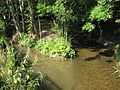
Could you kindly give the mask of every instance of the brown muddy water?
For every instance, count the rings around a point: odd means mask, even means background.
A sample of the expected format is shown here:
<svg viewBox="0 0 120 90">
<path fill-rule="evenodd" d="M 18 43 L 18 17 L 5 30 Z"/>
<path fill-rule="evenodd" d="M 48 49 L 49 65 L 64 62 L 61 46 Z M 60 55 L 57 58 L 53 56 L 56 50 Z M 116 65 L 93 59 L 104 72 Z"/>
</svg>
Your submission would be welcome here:
<svg viewBox="0 0 120 90">
<path fill-rule="evenodd" d="M 77 49 L 78 53 L 78 57 L 77 57 L 72 60 L 62 60 L 48 57 L 48 56 L 41 55 L 38 51 L 34 50 L 31 50 L 30 54 L 30 58 L 33 59 L 36 57 L 35 62 L 37 63 L 33 66 L 36 72 L 41 72 L 46 75 L 41 86 L 38 90 L 120 90 L 120 79 L 118 76 L 118 74 L 113 74 L 115 70 L 113 67 L 114 65 L 115 67 L 115 61 L 112 56 L 111 51 L 106 49 L 102 49 L 97 51 L 92 50 L 94 49 L 82 48 L 84 49 Z"/>
</svg>

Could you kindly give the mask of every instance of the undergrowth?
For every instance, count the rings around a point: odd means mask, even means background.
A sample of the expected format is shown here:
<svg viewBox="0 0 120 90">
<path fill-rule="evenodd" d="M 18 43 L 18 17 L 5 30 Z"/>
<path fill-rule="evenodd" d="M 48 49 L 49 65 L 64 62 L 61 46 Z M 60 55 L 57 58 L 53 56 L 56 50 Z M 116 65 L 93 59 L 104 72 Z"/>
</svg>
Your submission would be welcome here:
<svg viewBox="0 0 120 90">
<path fill-rule="evenodd" d="M 71 47 L 71 45 L 68 41 L 61 37 L 60 38 L 56 37 L 55 39 L 50 38 L 41 42 L 38 42 L 35 46 L 35 48 L 37 48 L 44 54 L 55 55 L 64 57 L 68 58 L 69 56 L 71 58 L 75 56 L 75 52 Z"/>
<path fill-rule="evenodd" d="M 19 45 L 21 46 L 25 46 L 34 47 L 34 46 L 36 43 L 34 36 L 31 34 L 24 33 L 20 33 L 17 37 L 17 38 L 20 42 Z"/>
<path fill-rule="evenodd" d="M 47 54 L 52 55 L 61 56 L 65 58 L 73 58 L 75 56 L 75 52 L 71 47 L 71 43 L 67 41 L 67 40 L 62 37 L 56 37 L 55 39 L 51 38 L 46 39 L 48 40 L 37 41 L 37 43 L 33 37 L 29 37 L 29 34 L 23 33 L 21 33 L 20 37 L 19 35 L 20 46 L 26 46 L 36 48 L 40 50 L 43 54 Z"/>
<path fill-rule="evenodd" d="M 4 71 L 0 71 L 0 90 L 35 90 L 39 85 L 40 87 L 40 83 L 42 80 L 43 79 L 42 74 L 39 74 L 39 77 L 37 74 L 37 77 L 34 73 L 34 72 L 31 67 L 29 67 L 28 57 L 29 49 L 27 51 L 25 56 L 20 56 L 21 54 L 11 45 L 6 44 L 6 50 L 2 53 L 4 53 L 5 61 L 5 67 L 7 71 L 6 73 L 1 73 Z"/>
<path fill-rule="evenodd" d="M 120 76 L 120 45 L 118 43 L 115 47 L 115 53 L 114 51 L 115 55 L 115 59 L 117 62 L 116 61 L 116 66 L 113 67 L 115 70 L 114 74 L 118 73 L 119 78 Z"/>
</svg>

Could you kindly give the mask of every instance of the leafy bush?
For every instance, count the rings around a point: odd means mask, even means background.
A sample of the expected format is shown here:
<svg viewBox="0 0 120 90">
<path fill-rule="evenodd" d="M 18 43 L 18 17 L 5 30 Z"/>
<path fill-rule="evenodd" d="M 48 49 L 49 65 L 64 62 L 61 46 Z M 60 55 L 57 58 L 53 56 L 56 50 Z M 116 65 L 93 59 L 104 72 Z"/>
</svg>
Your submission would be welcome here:
<svg viewBox="0 0 120 90">
<path fill-rule="evenodd" d="M 43 2 L 39 1 L 37 4 L 36 8 L 37 8 L 36 14 L 37 13 L 39 17 L 48 16 L 50 16 L 52 12 L 52 6 L 50 5 L 50 1 L 46 2 L 45 1 Z"/>
<path fill-rule="evenodd" d="M 53 27 L 51 29 L 58 37 L 62 37 L 62 30 L 59 26 L 59 25 L 55 23 Z"/>
<path fill-rule="evenodd" d="M 1 84 L 0 86 L 0 90 L 34 90 L 38 87 L 37 86 L 41 85 L 39 83 L 40 81 L 41 83 L 42 77 L 43 79 L 42 74 L 38 76 L 33 75 L 33 70 L 32 70 L 26 66 L 28 66 L 28 61 L 27 61 L 29 50 L 29 48 L 26 54 L 27 55 L 23 57 L 21 61 L 19 57 L 18 58 L 19 53 L 17 52 L 16 51 L 12 46 L 8 46 L 7 44 L 6 56 L 5 54 L 6 58 L 6 67 L 8 71 L 6 74 L 7 74 L 7 77 L 5 78 L 0 78 L 1 80 L 0 79 Z M 2 74 L 1 76 L 3 76 Z"/>
<path fill-rule="evenodd" d="M 89 18 L 92 20 L 96 20 L 99 21 L 104 20 L 105 21 L 110 18 L 112 17 L 112 12 L 111 7 L 113 7 L 109 4 L 105 4 L 101 3 L 99 4 L 94 8 L 92 9 L 91 14 Z"/>
<path fill-rule="evenodd" d="M 19 40 L 21 40 L 20 45 L 25 46 L 33 47 L 35 44 L 36 43 L 34 38 L 31 34 L 31 37 L 29 34 L 25 33 L 21 33 L 19 37 Z"/>
<path fill-rule="evenodd" d="M 92 8 L 91 6 L 90 10 L 87 12 L 89 12 L 87 16 L 86 14 L 87 17 L 85 25 L 83 25 L 82 29 L 85 30 L 91 31 L 95 29 L 95 25 L 91 24 L 91 22 L 97 21 L 98 22 L 103 21 L 107 21 L 107 20 L 112 18 L 113 14 L 113 9 L 112 11 L 113 3 L 117 0 L 95 0 L 97 1 L 97 5 Z"/>
<path fill-rule="evenodd" d="M 46 53 L 51 55 L 55 55 L 65 57 L 74 57 L 75 56 L 75 52 L 71 47 L 71 45 L 68 41 L 61 37 L 62 38 L 56 38 L 54 39 L 50 38 L 41 42 L 38 42 L 35 47 L 36 48 L 38 48 L 41 52 L 45 54 Z"/>
</svg>

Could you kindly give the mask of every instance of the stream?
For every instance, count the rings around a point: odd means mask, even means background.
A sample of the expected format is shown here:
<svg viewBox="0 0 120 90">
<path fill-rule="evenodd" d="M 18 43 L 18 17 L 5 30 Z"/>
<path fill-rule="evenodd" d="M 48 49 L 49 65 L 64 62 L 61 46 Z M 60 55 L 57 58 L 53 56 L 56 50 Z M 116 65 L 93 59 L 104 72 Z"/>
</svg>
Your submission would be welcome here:
<svg viewBox="0 0 120 90">
<path fill-rule="evenodd" d="M 116 74 L 112 74 L 116 71 L 115 70 L 113 67 L 116 64 L 114 59 L 113 57 L 113 53 L 112 51 L 108 49 L 104 49 L 96 50 L 88 48 L 79 48 L 75 50 L 79 51 L 78 52 L 78 56 L 75 58 L 71 60 L 72 59 L 64 60 L 60 60 L 60 58 L 51 58 L 47 56 L 40 54 L 39 51 L 33 49 L 30 51 L 30 55 L 29 55 L 32 60 L 35 60 L 36 64 L 33 66 L 36 72 L 42 72 L 45 76 L 41 85 L 38 90 L 120 90 L 120 77 L 119 79 L 117 72 Z"/>
</svg>

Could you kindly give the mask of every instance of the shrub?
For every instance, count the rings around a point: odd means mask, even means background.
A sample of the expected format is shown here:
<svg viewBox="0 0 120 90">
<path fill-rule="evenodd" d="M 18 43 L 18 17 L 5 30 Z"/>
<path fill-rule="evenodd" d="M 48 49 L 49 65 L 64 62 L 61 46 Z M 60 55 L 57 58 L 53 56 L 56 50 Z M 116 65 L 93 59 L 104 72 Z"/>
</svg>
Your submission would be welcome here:
<svg viewBox="0 0 120 90">
<path fill-rule="evenodd" d="M 28 66 L 28 62 L 27 57 L 28 59 L 29 48 L 26 54 L 27 55 L 23 57 L 21 61 L 19 57 L 18 59 L 19 52 L 15 52 L 17 51 L 11 46 L 9 46 L 7 45 L 6 53 L 5 57 L 6 55 L 6 67 L 8 71 L 6 74 L 7 74 L 7 77 L 5 79 L 0 77 L 0 90 L 34 90 L 38 87 L 37 86 L 41 85 L 38 83 L 41 82 L 43 77 L 42 77 L 41 73 L 39 76 L 35 76 L 33 73 L 33 69 L 32 71 L 31 68 L 26 67 Z"/>
<path fill-rule="evenodd" d="M 20 45 L 25 46 L 34 47 L 35 43 L 36 43 L 33 35 L 32 34 L 22 33 L 21 33 L 18 38 L 19 38 L 20 42 L 21 40 Z"/>
<path fill-rule="evenodd" d="M 45 54 L 45 53 L 51 55 L 55 55 L 65 57 L 74 57 L 75 56 L 75 52 L 71 47 L 71 45 L 68 41 L 61 37 L 59 39 L 58 37 L 54 39 L 50 38 L 41 42 L 38 42 L 35 47 L 36 48 L 38 48 L 41 52 Z"/>
</svg>

